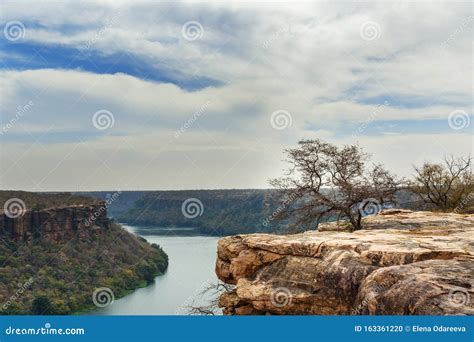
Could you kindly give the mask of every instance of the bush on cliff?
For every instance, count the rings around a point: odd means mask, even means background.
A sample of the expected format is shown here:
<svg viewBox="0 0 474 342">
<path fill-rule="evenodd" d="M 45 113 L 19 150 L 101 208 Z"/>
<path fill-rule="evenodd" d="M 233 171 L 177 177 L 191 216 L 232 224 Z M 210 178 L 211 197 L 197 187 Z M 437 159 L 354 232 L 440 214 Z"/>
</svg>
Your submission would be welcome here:
<svg viewBox="0 0 474 342">
<path fill-rule="evenodd" d="M 424 202 L 432 207 L 442 211 L 449 211 L 462 212 L 471 207 L 474 201 L 474 175 L 472 171 L 472 158 L 468 156 L 464 158 L 454 158 L 453 156 L 445 158 L 444 163 L 425 162 L 421 167 L 414 167 L 416 173 L 414 181 L 411 184 L 412 191 L 419 195 Z"/>
<path fill-rule="evenodd" d="M 151 246 L 112 222 L 109 229 L 97 234 L 93 239 L 74 239 L 60 243 L 41 240 L 29 243 L 0 240 L 0 251 L 3 261 L 0 265 L 0 313 L 5 315 L 12 314 L 59 314 L 72 314 L 96 308 L 92 299 L 95 289 L 103 287 L 110 288 L 116 298 L 122 297 L 138 287 L 142 286 L 167 269 L 168 257 L 159 246 Z"/>
</svg>

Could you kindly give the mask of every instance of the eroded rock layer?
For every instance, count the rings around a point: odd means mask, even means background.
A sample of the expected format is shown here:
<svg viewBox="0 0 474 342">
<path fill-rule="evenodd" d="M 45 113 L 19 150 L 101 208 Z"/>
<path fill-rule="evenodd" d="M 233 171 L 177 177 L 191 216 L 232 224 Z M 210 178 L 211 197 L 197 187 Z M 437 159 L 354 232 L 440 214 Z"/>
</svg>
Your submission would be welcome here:
<svg viewBox="0 0 474 342">
<path fill-rule="evenodd" d="M 0 237 L 10 238 L 17 241 L 30 241 L 36 238 L 40 238 L 54 242 L 68 240 L 73 237 L 86 238 L 109 227 L 109 220 L 107 217 L 107 209 L 105 203 L 82 205 L 73 205 L 61 207 L 56 207 L 38 210 L 30 209 L 24 211 L 14 217 L 4 212 L 0 212 Z"/>
<path fill-rule="evenodd" d="M 320 230 L 287 236 L 262 234 L 240 235 L 219 239 L 216 272 L 221 281 L 235 285 L 235 290 L 222 295 L 219 302 L 225 314 L 303 314 L 326 315 L 374 314 L 379 315 L 474 315 L 474 215 L 447 214 L 398 210 L 387 210 L 378 215 L 364 218 L 365 229 L 352 233 L 345 231 L 344 224 L 331 223 L 321 226 Z"/>
</svg>

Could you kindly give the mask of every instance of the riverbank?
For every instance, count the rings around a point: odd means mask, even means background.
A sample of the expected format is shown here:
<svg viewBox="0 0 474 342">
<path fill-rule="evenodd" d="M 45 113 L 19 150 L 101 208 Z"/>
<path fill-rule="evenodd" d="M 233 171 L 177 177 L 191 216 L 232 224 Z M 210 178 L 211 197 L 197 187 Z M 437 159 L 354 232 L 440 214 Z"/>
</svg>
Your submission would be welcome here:
<svg viewBox="0 0 474 342">
<path fill-rule="evenodd" d="M 134 291 L 125 297 L 115 300 L 113 304 L 89 313 L 95 315 L 189 315 L 189 308 L 194 305 L 199 306 L 206 305 L 214 298 L 210 293 L 202 294 L 209 284 L 215 284 L 218 280 L 215 274 L 214 265 L 218 238 L 206 236 L 181 236 L 145 235 L 144 238 L 150 243 L 159 244 L 166 252 L 169 258 L 169 267 L 164 274 L 156 278 L 154 282 L 148 286 Z M 140 227 L 124 226 L 131 232 L 136 232 Z M 220 314 L 221 310 L 216 310 L 216 314 Z"/>
<path fill-rule="evenodd" d="M 120 298 L 145 285 L 152 282 L 156 275 L 163 274 L 168 266 L 168 257 L 159 245 L 151 245 L 147 241 L 128 232 L 116 223 L 111 222 L 104 228 L 82 237 L 75 237 L 53 241 L 37 238 L 28 243 L 18 242 L 11 239 L 1 239 L 0 244 L 1 267 L 0 272 L 0 296 L 2 300 L 1 315 L 27 315 L 31 314 L 48 315 L 67 315 L 83 313 L 93 309 L 114 298 Z"/>
</svg>

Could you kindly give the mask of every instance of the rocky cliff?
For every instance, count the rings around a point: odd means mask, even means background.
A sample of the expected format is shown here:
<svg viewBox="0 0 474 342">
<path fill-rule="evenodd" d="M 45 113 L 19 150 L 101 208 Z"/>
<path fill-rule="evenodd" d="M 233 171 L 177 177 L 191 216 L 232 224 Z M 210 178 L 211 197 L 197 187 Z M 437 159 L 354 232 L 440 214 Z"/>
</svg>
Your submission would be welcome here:
<svg viewBox="0 0 474 342">
<path fill-rule="evenodd" d="M 0 213 L 0 315 L 62 315 L 79 313 L 104 307 L 113 303 L 114 298 L 120 298 L 139 288 L 154 281 L 155 276 L 162 274 L 167 268 L 168 258 L 165 252 L 156 244 L 150 245 L 145 239 L 130 233 L 125 229 L 107 218 L 107 210 L 110 200 L 106 202 L 68 193 L 38 193 L 19 191 L 0 191 L 0 200 L 3 209 Z"/>
<path fill-rule="evenodd" d="M 82 238 L 86 238 L 109 227 L 109 220 L 107 217 L 107 209 L 104 202 L 92 204 L 79 204 L 41 209 L 25 209 L 12 215 L 4 210 L 0 212 L 0 237 L 6 237 L 14 239 L 16 241 L 30 241 L 36 238 L 40 238 L 55 242 L 67 240 L 75 236 Z"/>
<path fill-rule="evenodd" d="M 344 225 L 339 226 L 335 223 L 323 225 L 320 230 L 285 236 L 262 234 L 240 235 L 219 239 L 216 272 L 221 281 L 235 285 L 235 290 L 225 293 L 220 297 L 219 304 L 226 314 L 244 315 L 248 314 L 385 315 L 474 315 L 474 215 L 447 214 L 401 210 L 390 210 L 364 219 L 366 229 L 352 233 L 344 231 Z"/>
</svg>

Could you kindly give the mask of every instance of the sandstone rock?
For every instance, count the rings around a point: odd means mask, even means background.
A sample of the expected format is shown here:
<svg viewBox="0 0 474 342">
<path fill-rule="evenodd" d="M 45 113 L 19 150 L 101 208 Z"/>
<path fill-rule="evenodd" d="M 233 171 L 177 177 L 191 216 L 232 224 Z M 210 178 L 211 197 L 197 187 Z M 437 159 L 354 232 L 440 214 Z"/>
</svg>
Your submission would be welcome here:
<svg viewBox="0 0 474 342">
<path fill-rule="evenodd" d="M 5 237 L 13 239 L 17 241 L 31 241 L 36 238 L 40 238 L 55 242 L 69 239 L 75 236 L 81 238 L 87 238 L 100 231 L 109 227 L 109 220 L 107 217 L 107 209 L 104 202 L 99 204 L 85 205 L 74 205 L 62 207 L 56 207 L 38 210 L 33 209 L 29 209 L 23 212 L 20 217 L 12 218 L 2 212 L 0 214 L 0 237 Z"/>
<path fill-rule="evenodd" d="M 352 233 L 341 231 L 342 223 L 330 223 L 323 226 L 321 230 L 286 236 L 265 234 L 242 235 L 223 238 L 218 242 L 218 258 L 216 264 L 216 273 L 222 281 L 236 285 L 236 291 L 219 301 L 226 314 L 363 314 L 392 315 L 421 314 L 425 315 L 460 314 L 473 314 L 474 278 L 474 215 L 447 214 L 401 210 L 392 210 L 363 219 L 366 229 Z"/>
</svg>

